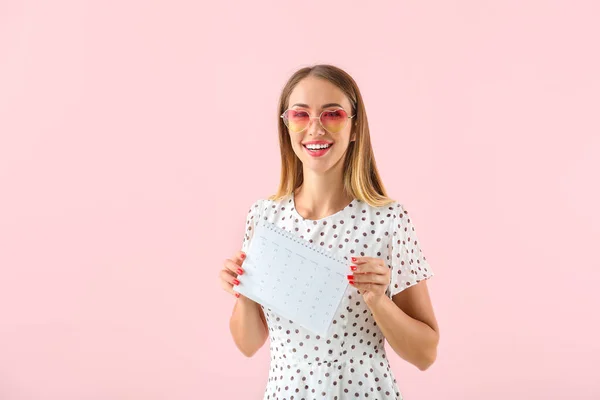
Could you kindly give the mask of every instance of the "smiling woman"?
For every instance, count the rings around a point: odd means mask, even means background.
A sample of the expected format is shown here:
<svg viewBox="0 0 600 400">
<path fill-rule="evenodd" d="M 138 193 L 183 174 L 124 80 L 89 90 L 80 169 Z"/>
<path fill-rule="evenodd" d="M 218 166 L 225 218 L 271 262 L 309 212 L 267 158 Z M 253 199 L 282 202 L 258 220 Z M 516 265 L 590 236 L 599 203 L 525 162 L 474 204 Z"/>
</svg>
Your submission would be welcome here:
<svg viewBox="0 0 600 400">
<path fill-rule="evenodd" d="M 305 168 L 301 168 L 297 165 L 291 166 L 301 174 L 303 180 L 314 173 L 319 173 L 327 171 L 328 178 L 324 180 L 318 179 L 322 183 L 329 182 L 337 185 L 337 191 L 343 193 L 342 200 L 347 201 L 351 196 L 346 190 L 342 190 L 340 177 L 344 166 L 340 162 L 355 139 L 350 136 L 354 131 L 352 121 L 356 121 L 356 99 L 351 100 L 336 84 L 315 73 L 307 75 L 293 83 L 289 82 L 280 99 L 281 118 L 280 125 L 280 145 L 282 152 L 283 164 L 282 173 L 289 173 L 287 169 L 291 160 L 300 161 Z M 279 196 L 290 189 L 282 191 L 280 186 Z M 322 144 L 319 146 L 310 146 L 310 144 Z M 291 149 L 296 156 L 289 154 Z M 318 72 L 318 67 L 312 71 Z M 331 199 L 335 202 L 335 196 Z"/>
<path fill-rule="evenodd" d="M 220 277 L 223 288 L 238 297 L 229 323 L 233 340 L 244 355 L 251 356 L 270 338 L 271 366 L 264 399 L 314 398 L 339 399 L 353 398 L 403 399 L 387 358 L 384 343 L 386 339 L 397 354 L 421 370 L 427 369 L 436 359 L 439 332 L 425 281 L 435 275 L 423 254 L 412 218 L 403 205 L 387 196 L 375 163 L 364 105 L 356 83 L 347 73 L 332 65 L 318 65 L 297 71 L 288 81 L 281 94 L 279 108 L 279 137 L 282 165 L 280 183 L 276 194 L 258 200 L 251 206 L 246 219 L 246 230 L 241 251 L 225 261 Z M 233 286 L 240 284 L 239 276 L 244 274 L 243 260 L 253 237 L 256 223 L 263 220 L 294 233 L 298 238 L 323 248 L 348 262 L 348 287 L 334 317 L 332 332 L 325 337 L 314 334 L 295 322 L 233 290 Z"/>
</svg>

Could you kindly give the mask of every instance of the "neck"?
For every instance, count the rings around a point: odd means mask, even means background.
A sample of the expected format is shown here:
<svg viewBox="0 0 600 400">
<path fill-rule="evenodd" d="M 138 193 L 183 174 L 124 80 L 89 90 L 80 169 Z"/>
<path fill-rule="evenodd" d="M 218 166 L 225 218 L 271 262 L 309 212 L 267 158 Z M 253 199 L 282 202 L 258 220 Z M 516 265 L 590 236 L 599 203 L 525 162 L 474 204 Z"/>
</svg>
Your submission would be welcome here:
<svg viewBox="0 0 600 400">
<path fill-rule="evenodd" d="M 341 169 L 331 170 L 324 174 L 319 174 L 314 171 L 305 169 L 303 172 L 303 184 L 294 192 L 296 210 L 305 218 L 310 219 L 319 219 L 334 214 L 348 205 L 353 199 L 345 193 L 343 181 L 343 171 Z"/>
</svg>

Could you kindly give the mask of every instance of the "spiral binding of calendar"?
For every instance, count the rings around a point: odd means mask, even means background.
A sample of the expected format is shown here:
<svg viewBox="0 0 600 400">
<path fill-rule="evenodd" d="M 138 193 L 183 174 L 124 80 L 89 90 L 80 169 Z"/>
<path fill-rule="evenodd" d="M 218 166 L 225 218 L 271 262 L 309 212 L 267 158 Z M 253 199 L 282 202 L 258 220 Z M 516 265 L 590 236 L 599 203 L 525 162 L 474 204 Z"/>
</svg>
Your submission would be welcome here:
<svg viewBox="0 0 600 400">
<path fill-rule="evenodd" d="M 296 236 L 290 232 L 275 225 L 271 223 L 260 220 L 257 224 L 263 226 L 263 227 L 288 238 L 299 244 L 327 257 L 345 266 L 346 261 L 339 258 L 335 256 L 330 252 L 323 248 L 320 248 L 313 244 Z"/>
</svg>

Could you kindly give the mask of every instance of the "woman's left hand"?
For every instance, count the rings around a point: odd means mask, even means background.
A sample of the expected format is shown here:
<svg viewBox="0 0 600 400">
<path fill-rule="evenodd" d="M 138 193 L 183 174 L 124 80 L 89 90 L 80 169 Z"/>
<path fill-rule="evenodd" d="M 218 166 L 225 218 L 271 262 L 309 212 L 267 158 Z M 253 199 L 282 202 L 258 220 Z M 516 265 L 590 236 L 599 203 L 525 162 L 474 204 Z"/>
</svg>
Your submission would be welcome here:
<svg viewBox="0 0 600 400">
<path fill-rule="evenodd" d="M 349 283 L 359 290 L 368 306 L 374 305 L 382 298 L 386 296 L 386 292 L 390 282 L 391 273 L 389 268 L 383 259 L 371 257 L 353 257 L 351 268 L 354 274 L 348 275 Z"/>
</svg>

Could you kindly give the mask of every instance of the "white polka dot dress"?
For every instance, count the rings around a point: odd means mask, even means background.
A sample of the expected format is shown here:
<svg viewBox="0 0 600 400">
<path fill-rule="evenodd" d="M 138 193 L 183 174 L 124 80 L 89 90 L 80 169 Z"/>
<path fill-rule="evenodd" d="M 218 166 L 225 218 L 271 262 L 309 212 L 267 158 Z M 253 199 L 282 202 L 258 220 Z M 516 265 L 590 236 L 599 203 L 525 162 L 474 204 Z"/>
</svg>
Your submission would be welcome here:
<svg viewBox="0 0 600 400">
<path fill-rule="evenodd" d="M 291 400 L 368 398 L 373 399 L 403 399 L 387 359 L 384 346 L 384 337 L 362 297 L 355 287 L 349 285 L 334 318 L 332 329 L 328 337 L 316 335 L 295 323 L 262 306 L 269 328 L 270 350 L 271 357 L 269 375 L 263 399 Z M 406 288 L 434 275 L 420 248 L 414 226 L 406 210 L 398 201 L 382 207 L 373 207 L 363 201 L 355 199 L 341 211 L 319 220 L 304 219 L 295 209 L 294 194 L 276 201 L 259 198 L 250 208 L 247 218 L 242 250 L 246 251 L 252 239 L 255 225 L 258 220 L 265 220 L 337 255 L 348 260 L 348 269 L 350 274 L 351 257 L 356 255 L 383 258 L 391 270 L 391 281 L 387 293 L 390 297 Z"/>
</svg>

